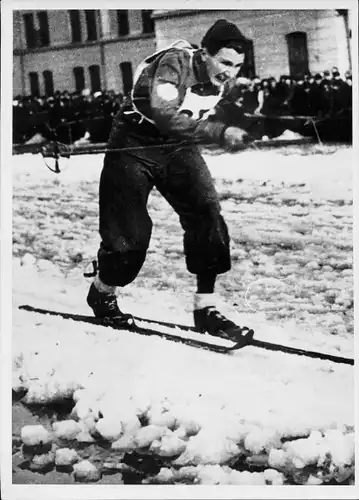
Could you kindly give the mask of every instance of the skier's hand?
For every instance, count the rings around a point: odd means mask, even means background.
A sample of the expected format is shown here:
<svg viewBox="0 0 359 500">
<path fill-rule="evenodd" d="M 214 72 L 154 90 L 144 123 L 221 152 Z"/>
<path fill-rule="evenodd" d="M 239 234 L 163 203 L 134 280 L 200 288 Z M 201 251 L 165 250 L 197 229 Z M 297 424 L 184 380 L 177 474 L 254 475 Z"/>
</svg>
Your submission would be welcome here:
<svg viewBox="0 0 359 500">
<path fill-rule="evenodd" d="M 231 150 L 235 150 L 243 148 L 250 141 L 250 137 L 247 132 L 240 128 L 231 126 L 226 129 L 223 137 L 224 141 L 224 148 Z"/>
</svg>

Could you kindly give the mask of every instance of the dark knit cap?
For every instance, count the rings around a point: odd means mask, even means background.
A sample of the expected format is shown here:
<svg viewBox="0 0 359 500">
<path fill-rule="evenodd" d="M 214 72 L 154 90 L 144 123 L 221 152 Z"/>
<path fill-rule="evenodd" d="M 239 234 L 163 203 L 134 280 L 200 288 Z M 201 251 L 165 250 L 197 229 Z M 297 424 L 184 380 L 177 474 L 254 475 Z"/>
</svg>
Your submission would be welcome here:
<svg viewBox="0 0 359 500">
<path fill-rule="evenodd" d="M 226 47 L 230 45 L 236 48 L 236 50 L 244 53 L 247 45 L 248 41 L 235 24 L 229 22 L 223 19 L 219 19 L 207 32 L 201 42 L 201 46 L 207 49 L 208 52 L 212 55 L 216 54 L 221 48 Z"/>
</svg>

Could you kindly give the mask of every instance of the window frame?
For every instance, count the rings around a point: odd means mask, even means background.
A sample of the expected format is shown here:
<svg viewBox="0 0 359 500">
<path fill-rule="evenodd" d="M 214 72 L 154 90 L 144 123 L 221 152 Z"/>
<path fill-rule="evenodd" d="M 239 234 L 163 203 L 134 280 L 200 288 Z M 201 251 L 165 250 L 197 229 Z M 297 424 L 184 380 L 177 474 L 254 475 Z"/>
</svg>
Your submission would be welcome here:
<svg viewBox="0 0 359 500">
<path fill-rule="evenodd" d="M 153 10 L 147 9 L 143 9 L 141 10 L 142 24 L 142 33 L 145 34 L 151 34 L 155 32 L 155 24 L 153 19 L 151 16 Z M 150 27 L 148 28 L 150 29 L 146 29 L 146 26 Z"/>
<path fill-rule="evenodd" d="M 101 70 L 100 65 L 96 64 L 93 64 L 88 67 L 90 82 L 91 92 L 94 93 L 98 91 L 101 91 Z M 98 82 L 94 81 L 95 77 L 97 80 L 97 75 L 98 77 Z M 98 89 L 97 87 L 94 83 L 98 83 Z"/>
<path fill-rule="evenodd" d="M 25 37 L 26 44 L 28 49 L 33 49 L 37 47 L 37 31 L 35 27 L 34 18 L 34 14 L 32 13 L 25 13 L 24 15 L 23 13 L 23 18 Z"/>
<path fill-rule="evenodd" d="M 42 11 L 37 11 L 37 18 L 39 26 L 39 30 L 37 30 L 37 34 L 38 46 L 41 47 L 46 47 L 50 46 L 50 33 L 48 16 L 48 12 L 45 10 L 40 10 Z"/>
<path fill-rule="evenodd" d="M 97 41 L 99 38 L 98 28 L 97 15 L 97 10 L 91 9 L 89 10 L 85 10 L 85 15 L 87 34 L 87 41 Z M 94 34 L 94 38 L 92 38 L 92 34 Z M 94 27 L 94 31 L 90 31 L 93 29 Z"/>
<path fill-rule="evenodd" d="M 255 77 L 256 73 L 255 63 L 255 59 L 254 44 L 252 39 L 247 39 L 247 44 L 245 58 L 244 63 L 239 73 L 241 76 L 242 74 L 246 77 L 251 79 Z"/>
<path fill-rule="evenodd" d="M 83 37 L 81 19 L 81 11 L 77 9 L 72 9 L 68 11 L 69 13 L 69 17 L 71 32 L 71 39 L 72 37 L 71 43 L 81 43 Z M 74 36 L 76 34 L 80 35 L 78 37 Z"/>
<path fill-rule="evenodd" d="M 79 92 L 83 91 L 86 87 L 85 76 L 85 72 L 84 67 L 80 66 L 76 66 L 73 68 L 73 72 L 75 83 L 75 88 L 77 92 Z M 83 85 L 78 85 L 78 80 L 77 75 L 80 76 L 80 83 Z M 81 72 L 81 75 L 78 74 Z"/>
<path fill-rule="evenodd" d="M 118 37 L 121 37 L 129 35 L 130 31 L 129 16 L 129 11 L 124 9 L 118 9 L 117 11 L 116 9 L 117 17 L 117 31 Z M 125 26 L 125 28 L 122 32 L 121 28 L 121 19 L 125 19 L 124 25 L 123 23 L 122 26 Z"/>
<path fill-rule="evenodd" d="M 42 73 L 43 77 L 44 87 L 44 93 L 48 96 L 52 96 L 54 93 L 54 87 L 53 72 L 50 70 L 44 70 Z M 48 93 L 49 88 L 50 86 L 50 90 Z M 49 83 L 50 81 L 50 85 Z"/>
<path fill-rule="evenodd" d="M 32 71 L 30 71 L 28 75 L 29 75 L 30 85 L 30 93 L 32 97 L 39 97 L 40 95 L 40 85 L 39 76 L 38 72 Z M 34 83 L 33 76 L 36 80 L 35 86 L 36 88 L 34 92 L 33 88 L 34 86 L 33 83 Z"/>
<path fill-rule="evenodd" d="M 309 73 L 309 61 L 308 40 L 308 36 L 306 32 L 302 31 L 295 31 L 286 34 L 287 50 L 288 57 L 289 73 L 292 78 L 303 78 L 305 74 Z M 296 38 L 304 42 L 299 49 L 304 52 L 304 56 L 303 60 L 293 57 L 294 51 L 298 51 L 298 45 L 297 48 L 293 42 Z"/>
<path fill-rule="evenodd" d="M 130 93 L 132 89 L 133 85 L 133 70 L 131 61 L 123 61 L 119 64 L 120 72 L 121 72 L 122 82 L 123 94 L 126 95 Z M 127 81 L 127 76 L 131 76 L 130 77 Z"/>
</svg>

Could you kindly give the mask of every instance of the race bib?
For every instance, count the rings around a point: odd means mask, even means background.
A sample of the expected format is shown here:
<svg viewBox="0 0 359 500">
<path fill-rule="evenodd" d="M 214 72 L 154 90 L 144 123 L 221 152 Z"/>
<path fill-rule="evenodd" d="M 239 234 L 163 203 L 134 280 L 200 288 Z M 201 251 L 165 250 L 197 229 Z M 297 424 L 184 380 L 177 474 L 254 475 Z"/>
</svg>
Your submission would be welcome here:
<svg viewBox="0 0 359 500">
<path fill-rule="evenodd" d="M 186 93 L 185 98 L 180 108 L 179 107 L 179 112 L 184 113 L 196 120 L 204 120 L 214 112 L 214 108 L 219 101 L 222 97 L 221 92 L 219 95 L 211 96 L 201 96 L 191 92 L 191 89 L 188 89 Z"/>
</svg>

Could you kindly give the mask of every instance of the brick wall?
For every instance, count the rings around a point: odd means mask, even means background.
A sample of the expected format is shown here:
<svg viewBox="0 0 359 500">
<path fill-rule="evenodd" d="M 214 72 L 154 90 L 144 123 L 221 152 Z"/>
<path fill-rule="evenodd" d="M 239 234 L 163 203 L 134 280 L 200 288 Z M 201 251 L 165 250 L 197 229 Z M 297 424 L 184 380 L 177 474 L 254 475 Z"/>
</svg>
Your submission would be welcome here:
<svg viewBox="0 0 359 500">
<path fill-rule="evenodd" d="M 211 12 L 205 11 L 195 15 L 187 14 L 156 18 L 156 38 L 158 48 L 162 48 L 179 38 L 183 38 L 198 44 L 207 30 L 217 19 L 224 18 L 235 23 L 247 37 L 253 40 L 256 70 L 260 77 L 277 76 L 289 73 L 288 53 L 285 34 L 295 31 L 303 31 L 307 33 L 309 60 L 309 69 L 313 72 L 321 71 L 334 65 L 338 66 L 344 71 L 349 68 L 348 55 L 346 49 L 346 38 L 343 20 L 339 17 L 335 10 L 279 11 L 250 11 L 229 10 Z"/>
<path fill-rule="evenodd" d="M 90 47 L 74 49 L 70 48 L 57 51 L 50 51 L 29 53 L 24 56 L 25 79 L 26 85 L 25 93 L 29 95 L 30 91 L 28 72 L 34 70 L 38 72 L 40 81 L 40 94 L 44 93 L 42 71 L 49 70 L 53 72 L 54 89 L 62 91 L 67 90 L 75 90 L 75 83 L 73 75 L 73 68 L 77 66 L 84 67 L 86 87 L 90 87 L 90 81 L 87 67 L 94 64 L 101 65 L 100 51 L 98 46 L 90 46 Z"/>
<path fill-rule="evenodd" d="M 22 82 L 21 61 L 20 57 L 15 57 L 13 63 L 13 96 L 19 95 L 23 95 Z"/>
<path fill-rule="evenodd" d="M 137 66 L 143 59 L 154 51 L 156 46 L 153 35 L 142 35 L 142 19 L 140 11 L 129 11 L 129 22 L 130 34 L 119 39 L 117 32 L 117 15 L 115 10 L 108 11 L 108 22 L 109 32 L 105 34 L 103 46 L 104 65 L 102 64 L 101 47 L 99 42 L 70 45 L 72 39 L 69 15 L 67 10 L 60 11 L 48 11 L 48 17 L 50 37 L 50 47 L 40 49 L 36 51 L 23 51 L 26 47 L 23 19 L 23 14 L 30 11 L 20 11 L 14 12 L 13 24 L 14 28 L 13 87 L 13 95 L 22 94 L 30 94 L 29 72 L 34 71 L 38 72 L 40 84 L 40 94 L 44 93 L 43 71 L 48 70 L 52 71 L 55 91 L 75 90 L 75 82 L 73 74 L 73 67 L 80 66 L 84 68 L 86 88 L 90 88 L 90 80 L 88 67 L 95 64 L 100 66 L 101 72 L 102 87 L 119 92 L 123 92 L 122 79 L 119 64 L 126 61 L 132 62 L 133 73 Z M 87 35 L 85 13 L 80 11 L 82 34 L 82 39 L 86 41 Z M 21 59 L 24 72 L 24 89 L 23 87 L 21 67 Z M 98 17 L 97 22 L 98 34 L 100 34 L 100 20 Z M 34 17 L 36 25 L 36 15 Z"/>
<path fill-rule="evenodd" d="M 54 89 L 61 91 L 67 90 L 71 91 L 75 91 L 75 82 L 73 74 L 73 67 L 80 66 L 84 68 L 86 88 L 90 88 L 90 81 L 88 67 L 94 64 L 101 66 L 101 57 L 99 44 L 87 47 L 74 49 L 70 48 L 57 51 L 29 53 L 23 56 L 25 75 L 25 94 L 30 94 L 30 87 L 28 73 L 34 70 L 38 72 L 40 81 L 40 94 L 44 92 L 42 72 L 48 70 L 53 72 Z M 155 43 L 153 39 L 149 38 L 140 38 L 136 40 L 131 40 L 106 44 L 104 48 L 105 67 L 101 69 L 102 86 L 105 87 L 105 79 L 107 88 L 119 92 L 123 92 L 121 73 L 118 65 L 122 62 L 128 61 L 132 63 L 133 73 L 141 61 L 148 55 L 155 50 Z M 20 56 L 14 56 L 14 82 L 13 95 L 22 94 L 21 79 Z M 107 72 L 104 76 L 104 68 Z"/>
<path fill-rule="evenodd" d="M 136 68 L 143 59 L 155 51 L 156 45 L 154 38 L 140 38 L 136 40 L 131 40 L 113 43 L 106 45 L 105 49 L 105 53 L 107 73 L 107 88 L 115 90 L 117 92 L 123 92 L 121 73 L 119 67 L 119 63 L 128 61 L 132 63 L 132 69 L 134 74 Z"/>
<path fill-rule="evenodd" d="M 14 35 L 13 94 L 30 93 L 28 72 L 39 71 L 41 87 L 43 86 L 42 71 L 47 70 L 53 71 L 54 85 L 55 90 L 75 90 L 73 68 L 78 65 L 85 68 L 86 87 L 90 86 L 88 67 L 93 64 L 100 65 L 103 86 L 116 91 L 122 91 L 122 81 L 119 64 L 125 61 L 131 61 L 134 72 L 136 67 L 146 56 L 180 38 L 199 44 L 207 29 L 219 18 L 225 18 L 236 23 L 246 36 L 253 40 L 256 71 L 261 78 L 289 73 L 288 53 L 285 34 L 295 31 L 303 31 L 307 33 L 309 59 L 309 68 L 311 72 L 318 72 L 336 65 L 343 72 L 349 68 L 346 35 L 343 19 L 333 10 L 289 11 L 260 10 L 182 11 L 182 15 L 176 15 L 176 11 L 164 11 L 168 14 L 163 18 L 163 11 L 155 11 L 155 36 L 142 35 L 142 25 L 141 12 L 136 10 L 129 11 L 130 36 L 118 38 L 117 29 L 117 15 L 115 10 L 109 10 L 107 14 L 107 25 L 109 29 L 105 36 L 103 50 L 105 64 L 101 65 L 101 52 L 100 43 L 69 45 L 71 41 L 71 32 L 68 10 L 48 11 L 48 15 L 51 47 L 34 52 L 20 51 L 26 48 L 23 20 L 23 14 L 31 11 L 14 11 L 13 23 Z M 85 14 L 81 10 L 81 20 L 83 39 L 87 37 Z M 25 90 L 22 87 L 22 64 L 24 71 Z M 98 33 L 100 33 L 100 18 L 97 19 Z"/>
<path fill-rule="evenodd" d="M 59 11 L 53 11 L 49 10 L 48 13 L 48 17 L 50 37 L 50 41 L 51 45 L 61 45 L 65 43 L 70 43 L 72 36 L 71 31 L 70 20 L 69 15 L 67 10 Z M 86 25 L 85 20 L 83 15 L 81 21 L 81 26 L 83 35 L 86 34 Z"/>
</svg>

